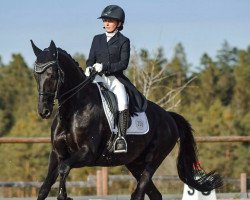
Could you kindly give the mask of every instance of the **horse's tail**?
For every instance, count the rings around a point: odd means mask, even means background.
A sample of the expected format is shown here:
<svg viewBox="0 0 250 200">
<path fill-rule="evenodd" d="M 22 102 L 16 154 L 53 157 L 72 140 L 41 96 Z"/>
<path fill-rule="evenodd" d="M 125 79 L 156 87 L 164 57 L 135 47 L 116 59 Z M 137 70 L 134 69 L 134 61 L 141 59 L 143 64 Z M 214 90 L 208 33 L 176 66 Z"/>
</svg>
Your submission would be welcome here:
<svg viewBox="0 0 250 200">
<path fill-rule="evenodd" d="M 223 182 L 221 176 L 214 171 L 207 173 L 202 174 L 198 172 L 201 170 L 199 163 L 197 167 L 198 160 L 197 157 L 197 150 L 195 141 L 193 135 L 193 130 L 190 124 L 185 118 L 178 114 L 173 112 L 169 112 L 177 124 L 180 141 L 180 143 L 177 165 L 178 174 L 181 180 L 188 185 L 200 191 L 210 191 L 221 186 L 222 186 Z M 199 174 L 199 176 L 195 175 Z"/>
</svg>

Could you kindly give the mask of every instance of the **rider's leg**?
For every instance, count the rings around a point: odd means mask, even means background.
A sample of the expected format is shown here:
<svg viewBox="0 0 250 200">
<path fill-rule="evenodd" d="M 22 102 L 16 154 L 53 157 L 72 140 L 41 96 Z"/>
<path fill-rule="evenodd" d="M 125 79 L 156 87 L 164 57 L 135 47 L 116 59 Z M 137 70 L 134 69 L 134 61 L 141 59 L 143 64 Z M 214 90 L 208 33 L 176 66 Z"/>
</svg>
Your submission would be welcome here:
<svg viewBox="0 0 250 200">
<path fill-rule="evenodd" d="M 115 142 L 114 145 L 114 152 L 116 153 L 120 153 L 127 152 L 127 144 L 125 138 L 126 132 L 127 132 L 129 116 L 128 105 L 128 100 L 126 90 L 124 86 L 116 77 L 112 77 L 110 80 L 109 89 L 111 91 L 114 93 L 117 99 L 118 105 L 118 137 Z"/>
<path fill-rule="evenodd" d="M 115 145 L 114 150 L 115 153 L 123 153 L 127 152 L 127 144 L 125 138 L 128 126 L 129 113 L 128 109 L 126 109 L 122 111 L 119 111 L 118 116 L 118 137 L 114 145 Z"/>
<path fill-rule="evenodd" d="M 128 126 L 129 115 L 128 106 L 128 98 L 125 87 L 124 86 L 115 76 L 110 76 L 106 77 L 105 75 L 100 76 L 94 80 L 97 82 L 102 82 L 108 90 L 109 90 L 114 93 L 117 99 L 118 107 L 118 136 L 114 144 L 114 152 L 116 153 L 120 153 L 127 152 L 127 144 L 125 138 L 126 133 Z"/>
</svg>

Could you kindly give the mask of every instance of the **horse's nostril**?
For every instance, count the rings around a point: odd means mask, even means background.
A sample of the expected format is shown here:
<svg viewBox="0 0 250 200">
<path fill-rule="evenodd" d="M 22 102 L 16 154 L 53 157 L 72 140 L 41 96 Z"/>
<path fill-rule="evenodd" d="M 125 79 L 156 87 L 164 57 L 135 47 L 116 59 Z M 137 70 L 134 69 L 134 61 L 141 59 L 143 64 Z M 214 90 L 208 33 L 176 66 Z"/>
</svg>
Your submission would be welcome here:
<svg viewBox="0 0 250 200">
<path fill-rule="evenodd" d="M 50 115 L 50 111 L 47 109 L 45 109 L 44 112 L 44 116 L 49 116 Z"/>
</svg>

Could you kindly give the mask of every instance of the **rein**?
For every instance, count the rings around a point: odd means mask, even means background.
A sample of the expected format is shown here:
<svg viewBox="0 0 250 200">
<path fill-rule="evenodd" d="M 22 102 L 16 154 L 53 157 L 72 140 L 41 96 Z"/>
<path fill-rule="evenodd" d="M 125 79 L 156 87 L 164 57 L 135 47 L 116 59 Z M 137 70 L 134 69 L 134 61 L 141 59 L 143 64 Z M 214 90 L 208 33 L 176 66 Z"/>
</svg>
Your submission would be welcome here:
<svg viewBox="0 0 250 200">
<path fill-rule="evenodd" d="M 97 73 L 96 71 L 95 71 L 91 73 L 89 77 L 79 84 L 73 88 L 64 93 L 59 97 L 60 99 L 64 96 L 74 91 L 76 91 L 72 94 L 62 102 L 61 102 L 58 107 L 59 109 L 62 105 L 76 94 L 89 83 L 92 82 L 93 79 Z"/>
</svg>

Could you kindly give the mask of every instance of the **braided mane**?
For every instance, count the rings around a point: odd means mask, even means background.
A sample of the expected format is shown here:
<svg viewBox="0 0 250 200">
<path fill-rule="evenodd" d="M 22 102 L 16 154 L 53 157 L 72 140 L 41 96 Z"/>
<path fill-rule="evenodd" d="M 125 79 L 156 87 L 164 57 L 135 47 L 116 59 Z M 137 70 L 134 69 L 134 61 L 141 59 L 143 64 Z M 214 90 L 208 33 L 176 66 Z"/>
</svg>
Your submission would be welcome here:
<svg viewBox="0 0 250 200">
<path fill-rule="evenodd" d="M 79 63 L 73 58 L 72 57 L 69 53 L 66 53 L 68 52 L 60 48 L 57 48 L 58 51 L 64 54 L 70 58 L 75 64 L 75 65 L 79 67 Z"/>
</svg>

